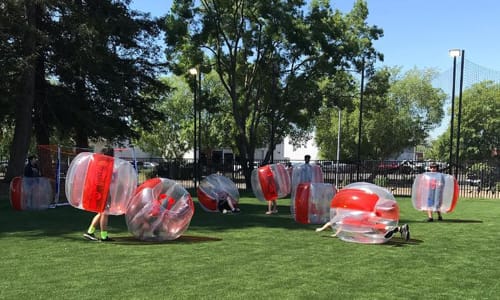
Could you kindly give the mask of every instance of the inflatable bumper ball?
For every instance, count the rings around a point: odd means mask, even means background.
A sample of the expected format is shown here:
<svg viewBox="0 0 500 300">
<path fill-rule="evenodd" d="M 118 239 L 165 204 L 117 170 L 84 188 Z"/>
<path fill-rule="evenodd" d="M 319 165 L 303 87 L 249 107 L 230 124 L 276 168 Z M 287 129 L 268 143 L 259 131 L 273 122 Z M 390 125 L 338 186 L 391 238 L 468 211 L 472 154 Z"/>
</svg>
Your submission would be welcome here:
<svg viewBox="0 0 500 300">
<path fill-rule="evenodd" d="M 387 242 L 390 238 L 386 238 L 385 235 L 389 230 L 393 230 L 398 224 L 399 220 L 399 207 L 393 195 L 386 189 L 370 183 L 358 182 L 346 186 L 336 194 L 331 203 L 330 216 L 333 229 L 336 233 L 337 237 L 344 241 L 369 244 L 378 244 Z"/>
<path fill-rule="evenodd" d="M 418 174 L 415 179 L 412 188 L 412 203 L 415 209 L 425 211 L 429 210 L 436 211 L 443 213 L 448 213 L 453 211 L 457 202 L 459 193 L 459 187 L 457 181 L 452 175 L 435 172 L 425 172 L 427 173 Z"/>
<path fill-rule="evenodd" d="M 285 197 L 290 193 L 290 178 L 288 172 L 283 165 L 278 163 L 279 164 L 274 164 L 263 166 L 253 170 L 251 176 L 252 189 L 256 198 L 262 201 L 271 201 Z"/>
<path fill-rule="evenodd" d="M 294 218 L 296 222 L 304 224 L 324 224 L 330 220 L 330 203 L 335 194 L 335 190 L 332 184 L 322 183 L 300 183 L 297 188 L 294 202 L 295 212 Z"/>
<path fill-rule="evenodd" d="M 292 216 L 295 218 L 295 204 L 297 189 L 299 184 L 308 183 L 324 183 L 324 175 L 320 166 L 319 165 L 309 164 L 303 163 L 293 167 L 292 171 L 291 182 L 291 203 L 290 208 Z"/>
<path fill-rule="evenodd" d="M 130 202 L 129 207 L 125 215 L 127 225 L 129 230 L 136 238 L 146 241 L 157 241 L 174 240 L 181 236 L 187 229 L 194 214 L 194 205 L 190 194 L 179 184 L 172 180 L 163 178 L 155 178 L 148 180 L 138 187 L 135 194 Z"/>
<path fill-rule="evenodd" d="M 222 175 L 216 174 L 211 174 L 201 181 L 197 191 L 198 200 L 201 206 L 205 211 L 210 212 L 214 212 L 219 211 L 218 206 L 219 200 L 222 197 L 226 198 L 228 195 L 231 200 L 236 207 L 239 200 L 239 192 L 237 186 L 228 178 Z"/>
<path fill-rule="evenodd" d="M 12 207 L 16 210 L 39 210 L 48 209 L 53 199 L 53 190 L 49 178 L 43 177 L 16 177 L 12 179 L 10 186 L 10 200 Z"/>
<path fill-rule="evenodd" d="M 82 152 L 75 157 L 71 163 L 67 173 L 65 186 L 67 199 L 71 205 L 77 208 L 98 213 L 104 212 L 113 215 L 120 215 L 125 213 L 130 200 L 137 186 L 137 175 L 135 170 L 129 162 L 116 158 L 96 153 Z"/>
</svg>

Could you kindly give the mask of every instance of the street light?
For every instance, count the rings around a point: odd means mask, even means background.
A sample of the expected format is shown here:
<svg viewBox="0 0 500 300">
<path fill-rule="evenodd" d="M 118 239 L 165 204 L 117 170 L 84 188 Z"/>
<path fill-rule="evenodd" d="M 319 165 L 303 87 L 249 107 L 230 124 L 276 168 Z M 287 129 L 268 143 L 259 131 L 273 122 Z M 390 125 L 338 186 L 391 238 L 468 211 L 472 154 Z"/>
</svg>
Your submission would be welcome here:
<svg viewBox="0 0 500 300">
<path fill-rule="evenodd" d="M 198 84 L 197 80 L 198 70 L 197 68 L 190 68 L 189 70 L 189 74 L 194 76 L 195 80 L 195 84 L 193 96 L 193 105 L 194 127 L 194 135 L 193 140 L 194 138 L 193 155 L 193 167 L 194 187 L 196 191 L 197 185 L 197 132 L 197 104 L 196 106 L 197 100 L 197 95 L 198 87 L 197 89 Z"/>
<path fill-rule="evenodd" d="M 449 54 L 453 59 L 453 70 L 452 93 L 452 109 L 451 116 L 450 139 L 450 159 L 449 157 L 450 163 L 450 174 L 452 174 L 453 167 L 452 164 L 452 154 L 453 136 L 454 114 L 455 88 L 456 74 L 456 58 L 461 55 L 461 71 L 460 75 L 459 98 L 458 116 L 457 129 L 457 139 L 456 143 L 455 164 L 455 177 L 459 176 L 458 175 L 460 136 L 461 119 L 462 105 L 462 94 L 463 82 L 464 60 L 464 50 L 458 49 L 449 49 Z"/>
<path fill-rule="evenodd" d="M 456 152 L 456 157 L 455 161 L 456 165 L 455 172 L 455 176 L 457 179 L 458 175 L 459 163 L 459 158 L 460 136 L 461 119 L 462 111 L 462 94 L 463 84 L 464 62 L 465 50 L 461 50 L 458 55 L 461 56 L 461 65 L 459 91 L 459 106 L 458 110 L 457 131 Z"/>
<path fill-rule="evenodd" d="M 451 106 L 450 137 L 449 144 L 449 162 L 448 164 L 450 168 L 449 173 L 450 174 L 452 174 L 453 164 L 453 143 L 454 111 L 455 94 L 456 68 L 456 57 L 460 54 L 460 50 L 456 49 L 451 49 L 453 50 L 449 50 L 449 54 L 453 57 L 453 62 L 452 81 L 452 85 Z"/>
<path fill-rule="evenodd" d="M 335 188 L 338 189 L 338 179 L 339 167 L 340 153 L 340 149 L 341 129 L 341 109 L 339 108 L 340 107 L 334 106 L 338 111 L 338 128 L 337 145 L 336 164 L 336 169 L 335 184 Z"/>
<path fill-rule="evenodd" d="M 359 120 L 358 129 L 358 135 L 357 156 L 357 181 L 359 181 L 359 176 L 361 160 L 361 144 L 362 134 L 361 136 L 362 130 L 362 122 L 363 102 L 364 86 L 365 66 L 365 62 L 363 57 L 363 60 L 361 74 L 360 95 Z"/>
</svg>

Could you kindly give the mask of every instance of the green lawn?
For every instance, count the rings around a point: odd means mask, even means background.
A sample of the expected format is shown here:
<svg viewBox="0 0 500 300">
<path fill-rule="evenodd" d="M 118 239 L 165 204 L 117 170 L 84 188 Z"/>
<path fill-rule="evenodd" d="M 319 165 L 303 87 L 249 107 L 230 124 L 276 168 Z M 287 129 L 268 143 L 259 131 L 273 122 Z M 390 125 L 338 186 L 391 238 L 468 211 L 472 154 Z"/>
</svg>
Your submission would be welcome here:
<svg viewBox="0 0 500 300">
<path fill-rule="evenodd" d="M 444 215 L 444 222 L 425 223 L 425 214 L 413 209 L 410 198 L 398 198 L 401 208 L 401 222 L 410 224 L 412 239 L 407 244 L 398 236 L 383 245 L 369 245 L 349 243 L 330 237 L 331 231 L 315 233 L 315 225 L 301 225 L 294 222 L 289 215 L 289 199 L 278 200 L 280 214 L 271 216 L 265 215 L 266 205 L 252 197 L 243 197 L 240 201 L 241 215 L 226 215 L 204 212 L 197 203 L 194 217 L 188 230 L 178 240 L 160 243 L 148 243 L 136 240 L 128 233 L 123 215 L 110 217 L 110 236 L 117 240 L 112 243 L 90 242 L 83 239 L 82 234 L 87 227 L 93 214 L 70 207 L 60 207 L 43 211 L 12 211 L 7 197 L 0 200 L 0 251 L 2 260 L 0 266 L 0 299 L 263 299 L 498 299 L 500 292 L 500 267 L 499 230 L 500 202 L 496 200 L 460 199 L 454 212 Z"/>
</svg>

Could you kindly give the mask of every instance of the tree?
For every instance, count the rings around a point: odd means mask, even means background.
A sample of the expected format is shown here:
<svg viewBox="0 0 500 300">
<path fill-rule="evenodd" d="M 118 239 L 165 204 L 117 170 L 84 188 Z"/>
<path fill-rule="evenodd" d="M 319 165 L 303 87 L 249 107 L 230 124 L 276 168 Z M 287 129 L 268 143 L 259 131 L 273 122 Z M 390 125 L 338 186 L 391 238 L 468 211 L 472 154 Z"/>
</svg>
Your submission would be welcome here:
<svg viewBox="0 0 500 300">
<path fill-rule="evenodd" d="M 0 5 L 1 11 L 7 13 L 0 18 L 1 23 L 7 25 L 6 42 L 0 48 L 1 54 L 6 54 L 0 62 L 2 66 L 8 66 L 6 74 L 2 75 L 7 81 L 1 83 L 2 93 L 14 96 L 0 96 L 1 103 L 14 99 L 18 105 L 6 105 L 5 120 L 14 120 L 15 124 L 10 153 L 10 159 L 6 180 L 21 174 L 34 127 L 38 144 L 48 144 L 55 135 L 65 140 L 70 135 L 76 146 L 87 148 L 89 140 L 106 139 L 111 142 L 137 136 L 136 127 L 150 128 L 153 120 L 161 118 L 161 114 L 151 108 L 158 98 L 142 96 L 156 94 L 166 87 L 157 80 L 158 74 L 164 70 L 165 64 L 161 62 L 159 47 L 154 38 L 159 35 L 159 20 L 152 19 L 147 15 L 127 9 L 129 0 L 119 1 L 72 1 L 46 0 L 42 1 L 8 1 Z"/>
<path fill-rule="evenodd" d="M 193 98 L 186 83 L 182 77 L 172 76 L 167 78 L 166 77 L 161 80 L 164 84 L 172 89 L 169 93 L 165 93 L 159 97 L 160 101 L 157 105 L 157 110 L 164 114 L 164 119 L 153 121 L 153 127 L 158 129 L 154 131 L 146 130 L 140 127 L 137 129 L 139 133 L 139 138 L 133 140 L 136 145 L 146 152 L 166 158 L 177 158 L 181 159 L 186 151 L 192 147 L 193 126 L 192 117 L 193 112 L 192 107 L 192 103 L 185 100 Z"/>
<path fill-rule="evenodd" d="M 211 65 L 216 72 L 231 102 L 232 116 L 235 125 L 234 138 L 248 184 L 250 183 L 250 170 L 248 162 L 253 162 L 256 147 L 267 144 L 270 152 L 274 149 L 274 144 L 290 133 L 306 133 L 312 130 L 312 122 L 317 115 L 323 103 L 323 93 L 317 85 L 323 79 L 352 66 L 359 66 L 363 56 L 371 62 L 380 55 L 372 47 L 371 41 L 381 36 L 382 31 L 376 27 L 369 27 L 366 22 L 368 12 L 364 1 L 357 1 L 352 12 L 345 16 L 329 7 L 328 1 L 312 1 L 307 13 L 303 1 L 254 1 L 242 0 L 230 1 L 202 0 L 199 7 L 189 0 L 178 0 L 173 3 L 171 12 L 166 18 L 166 32 L 167 56 L 176 74 L 185 74 L 188 68 L 195 65 Z"/>
<path fill-rule="evenodd" d="M 470 160 L 487 160 L 491 158 L 492 149 L 499 148 L 500 142 L 500 84 L 490 81 L 484 81 L 475 84 L 463 91 L 462 100 L 463 105 L 462 109 L 460 135 L 460 144 L 459 161 Z M 444 134 L 440 136 L 434 144 L 433 151 L 439 158 L 448 160 L 449 154 L 449 125 Z M 457 126 L 458 116 L 458 108 L 455 111 L 455 126 Z M 457 128 L 455 128 L 455 137 L 453 146 L 456 152 L 455 148 Z M 454 102 L 458 104 L 458 97 Z M 443 144 L 447 147 L 438 146 Z"/>
<path fill-rule="evenodd" d="M 416 69 L 409 70 L 404 75 L 400 75 L 400 68 L 382 68 L 371 77 L 365 89 L 365 105 L 363 110 L 362 147 L 362 158 L 382 160 L 399 153 L 406 148 L 415 146 L 424 143 L 432 129 L 438 125 L 444 113 L 442 109 L 446 96 L 443 90 L 432 87 L 432 81 L 437 73 L 431 69 L 421 71 Z M 357 128 L 359 120 L 359 109 L 348 111 L 344 114 L 342 141 L 343 158 L 353 161 L 355 152 L 352 145 L 357 145 Z M 328 110 L 326 114 L 325 121 L 329 120 L 325 126 L 318 125 L 318 134 L 317 141 L 321 147 L 321 153 L 328 159 L 333 159 L 333 149 L 336 149 L 337 123 L 336 114 Z"/>
</svg>

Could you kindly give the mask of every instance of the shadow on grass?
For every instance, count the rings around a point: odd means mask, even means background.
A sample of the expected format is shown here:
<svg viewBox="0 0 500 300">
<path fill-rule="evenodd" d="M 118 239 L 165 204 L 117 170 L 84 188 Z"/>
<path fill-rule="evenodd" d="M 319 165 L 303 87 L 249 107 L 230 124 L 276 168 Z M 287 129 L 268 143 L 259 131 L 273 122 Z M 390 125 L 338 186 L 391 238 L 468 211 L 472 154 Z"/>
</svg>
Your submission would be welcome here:
<svg viewBox="0 0 500 300">
<path fill-rule="evenodd" d="M 177 244 L 193 244 L 198 243 L 213 242 L 222 241 L 222 238 L 216 238 L 204 236 L 183 235 L 175 240 L 161 241 L 143 241 L 131 236 L 125 237 L 113 237 L 114 241 L 110 243 L 116 244 L 127 245 L 135 245 L 139 246 L 144 245 L 154 245 Z"/>
<path fill-rule="evenodd" d="M 58 236 L 70 233 L 81 232 L 83 233 L 89 225 L 91 220 L 95 214 L 91 212 L 80 210 L 70 206 L 64 206 L 51 209 L 36 211 L 17 211 L 12 208 L 8 200 L 6 201 L 0 201 L 0 220 L 2 220 L 2 226 L 0 226 L 0 238 L 6 234 L 14 232 L 25 232 L 27 237 Z M 291 216 L 289 206 L 283 205 L 278 205 L 279 213 L 274 215 L 266 215 L 267 205 L 264 203 L 256 202 L 256 204 L 240 204 L 241 213 L 237 214 L 224 214 L 217 212 L 207 212 L 200 208 L 199 204 L 195 202 L 195 213 L 192 219 L 188 230 L 211 230 L 219 232 L 229 230 L 253 227 L 283 228 L 291 230 L 311 230 L 311 226 L 296 223 Z M 109 232 L 128 231 L 124 216 L 110 216 L 109 223 Z M 189 240 L 183 239 L 178 242 L 189 242 Z"/>
<path fill-rule="evenodd" d="M 436 220 L 432 221 L 434 222 L 428 222 L 425 218 L 424 220 L 412 221 L 410 222 L 413 223 L 432 223 L 430 224 L 437 223 L 483 223 L 483 221 L 481 220 L 476 220 L 458 219 L 445 219 L 440 221 Z"/>
<path fill-rule="evenodd" d="M 376 246 L 380 245 L 383 246 L 401 247 L 408 246 L 417 245 L 423 242 L 422 240 L 416 239 L 411 239 L 407 241 L 406 241 L 402 238 L 398 237 L 394 237 L 385 243 L 380 244 L 374 243 L 357 243 L 360 244 Z M 340 242 L 351 243 L 355 243 L 353 242 L 349 242 L 343 241 L 340 239 L 336 237 L 334 237 L 330 235 L 322 235 L 321 237 L 325 238 L 329 238 L 337 240 Z"/>
</svg>

